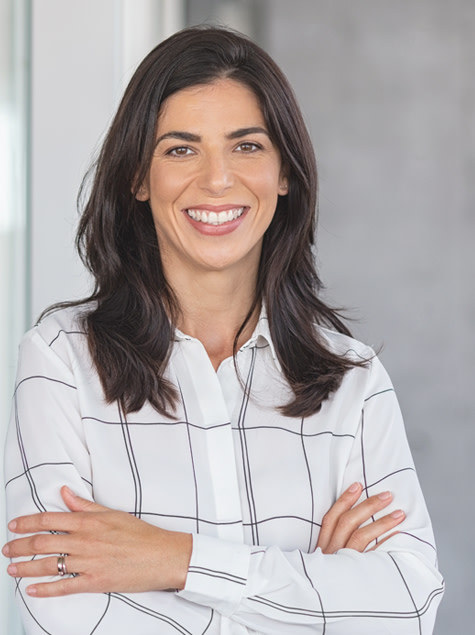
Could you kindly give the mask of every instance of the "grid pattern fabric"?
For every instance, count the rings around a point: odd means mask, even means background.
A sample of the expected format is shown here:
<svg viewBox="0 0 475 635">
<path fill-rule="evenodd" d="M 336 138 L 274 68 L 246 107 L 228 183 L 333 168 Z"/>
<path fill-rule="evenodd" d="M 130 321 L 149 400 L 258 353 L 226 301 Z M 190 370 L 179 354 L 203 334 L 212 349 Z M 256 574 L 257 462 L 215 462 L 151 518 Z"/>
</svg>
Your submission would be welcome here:
<svg viewBox="0 0 475 635">
<path fill-rule="evenodd" d="M 320 334 L 336 352 L 372 359 L 368 366 L 348 372 L 339 390 L 311 417 L 295 419 L 282 416 L 276 408 L 290 400 L 291 393 L 279 366 L 264 313 L 252 338 L 237 353 L 237 370 L 232 359 L 225 360 L 216 373 L 200 342 L 177 331 L 167 374 L 178 390 L 179 402 L 174 418 L 164 418 L 147 404 L 138 412 L 125 416 L 117 403 L 106 403 L 78 319 L 78 309 L 65 309 L 50 316 L 26 335 L 21 346 L 19 368 L 6 450 L 6 487 L 8 518 L 39 511 L 66 511 L 58 490 L 65 483 L 79 495 L 112 508 L 124 510 L 162 528 L 193 533 L 193 552 L 185 588 L 182 592 L 116 593 L 81 595 L 43 600 L 25 594 L 26 580 L 17 580 L 16 592 L 27 634 L 65 634 L 96 635 L 115 633 L 210 635 L 257 633 L 300 635 L 320 633 L 327 635 L 389 632 L 419 635 L 431 633 L 444 584 L 436 568 L 436 554 L 430 522 L 410 454 L 395 393 L 385 370 L 370 349 L 347 337 L 322 329 Z M 360 554 L 346 548 L 328 556 L 316 548 L 322 518 L 336 499 L 355 480 L 364 484 L 362 498 L 390 489 L 395 499 L 385 513 L 401 507 L 407 515 L 398 533 L 375 550 Z"/>
</svg>

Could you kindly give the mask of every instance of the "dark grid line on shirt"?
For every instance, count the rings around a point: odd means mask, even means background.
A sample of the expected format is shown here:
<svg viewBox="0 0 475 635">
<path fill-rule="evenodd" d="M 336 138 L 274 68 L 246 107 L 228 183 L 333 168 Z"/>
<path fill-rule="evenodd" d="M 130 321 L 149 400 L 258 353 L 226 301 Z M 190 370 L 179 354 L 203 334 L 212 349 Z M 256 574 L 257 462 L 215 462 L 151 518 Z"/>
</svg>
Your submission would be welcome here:
<svg viewBox="0 0 475 635">
<path fill-rule="evenodd" d="M 76 335 L 87 336 L 87 333 L 83 331 L 67 331 L 63 329 L 60 329 L 53 339 L 49 342 L 48 346 L 51 348 L 61 335 L 61 334 L 68 335 Z"/>
<path fill-rule="evenodd" d="M 436 546 L 433 544 L 409 532 L 405 531 L 399 531 L 398 533 L 401 535 L 406 535 L 422 543 L 427 545 L 436 552 Z"/>
<path fill-rule="evenodd" d="M 41 512 L 46 511 L 46 507 L 42 503 L 36 487 L 35 481 L 28 464 L 27 453 L 23 440 L 21 430 L 21 425 L 18 410 L 18 394 L 15 390 L 14 402 L 16 431 L 17 441 L 25 476 L 29 486 L 31 497 L 36 508 Z"/>
<path fill-rule="evenodd" d="M 190 421 L 183 420 L 169 421 L 131 421 L 129 417 L 128 423 L 128 427 L 139 426 L 159 426 L 170 427 L 182 425 L 205 431 L 212 430 L 219 428 L 228 427 L 231 425 L 229 421 L 223 423 L 215 424 L 209 426 L 196 424 Z M 94 421 L 101 424 L 114 426 L 117 425 L 122 425 L 121 421 L 116 421 L 104 420 L 96 417 L 88 416 L 80 417 L 82 421 Z"/>
<path fill-rule="evenodd" d="M 197 521 L 202 524 L 213 526 L 226 526 L 241 525 L 242 523 L 241 519 L 234 520 L 230 521 L 218 521 L 210 520 L 206 518 L 202 517 L 196 518 L 196 516 L 192 515 L 168 514 L 156 512 L 149 512 L 142 510 L 142 517 L 147 516 L 151 517 L 164 518 L 170 519 L 173 518 L 183 520 L 188 520 Z"/>
<path fill-rule="evenodd" d="M 212 577 L 220 578 L 229 582 L 235 583 L 241 585 L 246 585 L 246 578 L 241 576 L 237 576 L 226 571 L 217 570 L 198 566 L 190 565 L 189 569 L 189 573 L 193 573 L 211 576 Z"/>
<path fill-rule="evenodd" d="M 31 472 L 36 469 L 44 467 L 67 465 L 71 466 L 75 465 L 71 462 L 42 462 L 44 463 L 37 464 L 33 466 L 29 467 L 15 476 L 11 477 L 9 480 L 5 482 L 5 488 L 9 486 L 13 481 L 17 480 L 22 477 L 27 475 L 27 472 Z"/>
<path fill-rule="evenodd" d="M 127 422 L 127 416 L 122 414 L 122 409 L 119 403 L 116 404 L 121 422 L 121 427 L 128 460 L 131 471 L 134 484 L 134 492 L 135 508 L 134 513 L 137 518 L 141 518 L 142 502 L 142 488 L 140 476 L 134 451 L 131 437 Z"/>
<path fill-rule="evenodd" d="M 305 419 L 303 416 L 301 419 L 301 425 L 300 434 L 304 459 L 305 464 L 308 476 L 310 492 L 311 514 L 311 520 L 309 540 L 308 548 L 308 552 L 312 551 L 313 539 L 313 532 L 314 524 L 313 526 L 315 511 L 315 501 L 314 492 L 310 467 L 306 450 L 305 445 L 305 440 L 303 434 L 303 430 Z"/>
<path fill-rule="evenodd" d="M 110 594 L 114 598 L 123 602 L 139 612 L 143 613 L 158 620 L 167 624 L 183 635 L 192 635 L 194 634 L 181 624 L 168 615 L 160 613 L 144 605 L 140 604 L 129 596 L 124 594 L 114 592 Z"/>
<path fill-rule="evenodd" d="M 301 560 L 303 571 L 311 586 L 313 588 L 317 595 L 321 609 L 321 611 L 323 622 L 323 629 L 321 635 L 325 635 L 326 631 L 326 624 L 327 622 L 325 613 L 321 596 L 318 590 L 313 583 L 308 573 L 305 565 L 305 561 L 303 555 L 300 550 L 299 553 Z"/>
<path fill-rule="evenodd" d="M 242 523 L 244 527 L 251 527 L 255 525 L 261 525 L 270 522 L 280 520 L 297 520 L 311 525 L 311 531 L 315 527 L 321 528 L 321 523 L 319 523 L 313 519 L 308 518 L 295 515 L 287 514 L 289 515 L 280 515 L 264 518 L 262 518 L 251 523 L 244 522 Z"/>
<path fill-rule="evenodd" d="M 419 635 L 422 635 L 422 628 L 420 614 L 413 596 L 411 592 L 408 584 L 400 568 L 391 553 L 388 553 L 389 558 L 392 560 L 403 582 L 409 596 L 416 612 L 417 613 L 419 630 Z"/>
<path fill-rule="evenodd" d="M 348 433 L 343 434 L 335 433 L 331 431 L 323 431 L 312 433 L 304 433 L 300 430 L 290 429 L 292 428 L 286 428 L 282 426 L 258 425 L 250 425 L 246 427 L 246 432 L 268 429 L 274 431 L 281 431 L 301 437 L 310 438 L 321 436 L 329 435 L 335 438 L 346 438 L 355 439 L 355 435 Z M 238 430 L 238 427 L 233 427 L 233 430 Z"/>
<path fill-rule="evenodd" d="M 23 477 L 27 477 L 27 473 L 34 471 L 43 467 L 50 467 L 66 465 L 73 466 L 75 465 L 71 462 L 45 462 L 29 467 L 15 476 L 11 477 L 8 481 L 5 482 L 5 489 L 15 481 Z M 92 487 L 92 482 L 80 475 L 81 480 L 91 487 Z"/>
<path fill-rule="evenodd" d="M 256 347 L 251 347 L 251 362 L 245 384 L 243 398 L 240 409 L 237 426 L 241 443 L 241 453 L 246 492 L 251 523 L 250 522 L 252 537 L 252 544 L 259 544 L 259 540 L 258 527 L 256 523 L 257 518 L 256 511 L 256 507 L 252 485 L 250 459 L 247 446 L 246 432 L 244 427 L 247 408 L 249 402 L 255 366 L 256 356 Z"/>
<path fill-rule="evenodd" d="M 325 616 L 329 619 L 358 618 L 362 617 L 371 618 L 388 618 L 405 620 L 418 619 L 428 611 L 433 601 L 445 590 L 443 586 L 435 589 L 429 594 L 420 609 L 416 607 L 414 611 L 377 611 L 371 610 L 325 611 Z M 301 607 L 292 607 L 268 599 L 260 596 L 248 597 L 248 601 L 260 603 L 275 609 L 284 613 L 295 614 L 312 617 L 323 618 L 323 612 L 310 609 L 305 609 Z"/>
<path fill-rule="evenodd" d="M 411 471 L 415 473 L 416 472 L 414 467 L 405 467 L 400 469 L 399 469 L 387 474 L 383 477 L 372 483 L 368 485 L 368 489 L 371 489 L 385 480 L 402 472 L 407 471 Z"/>
<path fill-rule="evenodd" d="M 390 388 L 383 389 L 374 393 L 366 398 L 365 398 L 364 402 L 366 403 L 370 400 L 382 394 L 389 393 L 394 393 L 394 388 L 390 387 Z"/>
<path fill-rule="evenodd" d="M 366 462 L 364 446 L 365 419 L 365 411 L 363 406 L 361 413 L 361 432 L 360 441 L 361 455 L 362 467 L 364 486 L 363 491 L 365 492 L 367 500 L 369 497 L 368 486 L 366 470 Z M 373 514 L 370 519 L 374 522 L 376 520 Z M 374 540 L 375 544 L 378 544 L 378 537 Z"/>
<path fill-rule="evenodd" d="M 107 603 L 103 613 L 99 620 L 92 630 L 90 635 L 93 635 L 100 625 L 105 618 L 108 612 L 111 605 L 111 594 L 107 592 Z"/>
<path fill-rule="evenodd" d="M 64 381 L 43 375 L 32 375 L 24 378 L 17 384 L 14 394 L 15 395 L 20 387 L 25 383 L 37 379 L 44 380 L 58 384 L 61 384 L 73 390 L 77 390 L 77 387 Z"/>
<path fill-rule="evenodd" d="M 214 622 L 215 613 L 214 609 L 211 609 L 211 614 L 209 622 L 205 628 L 201 635 L 205 635 L 205 634 L 209 629 L 212 624 L 213 620 Z"/>
<path fill-rule="evenodd" d="M 36 624 L 37 624 L 46 635 L 54 635 L 54 633 L 52 633 L 44 628 L 37 618 L 36 618 L 25 599 L 25 598 L 19 586 L 19 579 L 18 581 L 15 593 L 20 597 L 28 613 Z"/>
<path fill-rule="evenodd" d="M 199 525 L 200 519 L 199 508 L 198 485 L 197 480 L 195 463 L 194 459 L 192 442 L 191 438 L 190 427 L 186 405 L 181 385 L 177 377 L 176 379 L 179 390 L 186 423 L 187 435 L 191 461 L 194 487 L 195 509 L 196 528 L 196 532 L 199 533 Z"/>
</svg>

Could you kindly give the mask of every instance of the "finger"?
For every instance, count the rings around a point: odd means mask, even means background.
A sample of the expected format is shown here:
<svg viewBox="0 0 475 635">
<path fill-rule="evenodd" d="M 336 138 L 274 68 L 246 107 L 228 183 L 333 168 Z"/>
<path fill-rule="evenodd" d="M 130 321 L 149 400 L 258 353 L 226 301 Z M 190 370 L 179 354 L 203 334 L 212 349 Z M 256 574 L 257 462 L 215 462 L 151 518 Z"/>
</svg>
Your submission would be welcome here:
<svg viewBox="0 0 475 635">
<path fill-rule="evenodd" d="M 41 513 L 19 517 L 11 521 L 8 525 L 8 529 L 13 533 L 21 534 L 26 533 L 33 533 L 47 531 L 56 531 L 65 532 L 69 531 L 76 526 L 77 522 L 76 515 L 69 512 L 43 512 Z"/>
<path fill-rule="evenodd" d="M 30 578 L 39 577 L 60 576 L 75 574 L 79 574 L 82 566 L 77 558 L 72 557 L 65 555 L 64 560 L 66 571 L 61 575 L 61 569 L 59 565 L 59 560 L 58 556 L 38 558 L 26 561 L 19 561 L 11 564 L 7 567 L 7 571 L 10 576 L 17 578 Z"/>
<path fill-rule="evenodd" d="M 333 530 L 327 544 L 321 549 L 326 553 L 334 553 L 339 549 L 346 547 L 351 535 L 378 512 L 388 506 L 392 500 L 392 492 L 386 491 L 367 499 L 350 509 L 341 513 L 333 527 Z"/>
<path fill-rule="evenodd" d="M 67 534 L 46 534 L 40 533 L 24 538 L 20 538 L 9 542 L 3 547 L 2 552 L 6 557 L 13 558 L 24 557 L 38 555 L 44 555 L 62 553 L 69 553 L 72 542 L 70 538 Z"/>
<path fill-rule="evenodd" d="M 405 517 L 403 510 L 397 510 L 383 517 L 374 522 L 359 528 L 352 534 L 346 544 L 346 548 L 350 548 L 360 552 L 366 550 L 370 543 L 378 539 L 403 521 Z M 390 537 L 388 536 L 382 540 L 380 544 Z M 393 532 L 391 536 L 395 534 Z"/>
<path fill-rule="evenodd" d="M 64 501 L 70 510 L 74 512 L 98 512 L 111 511 L 110 509 L 95 502 L 81 497 L 77 495 L 67 486 L 63 486 L 61 489 L 61 495 Z"/>
<path fill-rule="evenodd" d="M 43 512 L 13 519 L 8 525 L 8 529 L 13 533 L 34 533 L 44 531 L 61 531 L 66 532 L 77 528 L 77 515 L 66 512 Z M 108 508 L 75 495 L 67 486 L 62 486 L 61 493 L 63 499 L 70 509 L 75 512 L 101 512 L 112 511 Z"/>
<path fill-rule="evenodd" d="M 361 483 L 356 482 L 351 485 L 337 500 L 323 518 L 317 544 L 317 548 L 319 547 L 324 551 L 330 541 L 338 521 L 342 514 L 348 511 L 352 508 L 359 498 L 363 489 Z"/>
<path fill-rule="evenodd" d="M 94 592 L 93 589 L 88 588 L 89 582 L 90 582 L 86 576 L 80 576 L 74 577 L 66 577 L 54 582 L 41 583 L 29 585 L 26 589 L 26 591 L 30 596 L 43 598 L 50 597 L 55 597 L 87 592 Z"/>
</svg>

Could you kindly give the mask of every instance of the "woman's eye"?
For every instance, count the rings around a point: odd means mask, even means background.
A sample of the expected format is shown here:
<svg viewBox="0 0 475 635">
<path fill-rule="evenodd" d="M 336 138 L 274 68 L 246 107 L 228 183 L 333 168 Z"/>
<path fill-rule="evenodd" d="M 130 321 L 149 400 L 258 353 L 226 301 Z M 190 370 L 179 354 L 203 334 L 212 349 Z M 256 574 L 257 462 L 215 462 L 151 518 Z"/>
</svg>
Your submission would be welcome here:
<svg viewBox="0 0 475 635">
<path fill-rule="evenodd" d="M 192 154 L 192 150 L 188 147 L 184 146 L 178 146 L 180 147 L 175 147 L 168 150 L 166 154 L 170 156 L 179 157 L 184 157 L 190 155 L 188 154 Z"/>
<path fill-rule="evenodd" d="M 253 142 L 244 142 L 238 145 L 237 149 L 238 151 L 246 153 L 250 153 L 255 151 L 261 148 L 262 147 L 258 144 Z"/>
</svg>

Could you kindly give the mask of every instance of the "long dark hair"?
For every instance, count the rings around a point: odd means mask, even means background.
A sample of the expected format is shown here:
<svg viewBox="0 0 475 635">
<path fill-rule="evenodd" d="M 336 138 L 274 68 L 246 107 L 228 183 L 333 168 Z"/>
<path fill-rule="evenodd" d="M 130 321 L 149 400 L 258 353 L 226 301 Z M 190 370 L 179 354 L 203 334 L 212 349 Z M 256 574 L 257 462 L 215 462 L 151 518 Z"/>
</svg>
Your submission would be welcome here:
<svg viewBox="0 0 475 635">
<path fill-rule="evenodd" d="M 314 324 L 328 326 L 342 333 L 350 334 L 338 315 L 320 299 L 321 283 L 316 270 L 313 249 L 316 223 L 317 175 L 313 148 L 294 94 L 283 73 L 263 50 L 245 37 L 227 29 L 208 27 L 193 27 L 175 34 L 152 50 L 135 72 L 112 123 L 95 166 L 93 182 L 79 225 L 76 245 L 83 261 L 94 276 L 95 286 L 87 302 L 95 302 L 83 317 L 90 349 L 108 401 L 118 400 L 125 412 L 137 411 L 147 400 L 162 414 L 173 412 L 177 397 L 175 389 L 164 376 L 174 337 L 174 325 L 179 312 L 178 302 L 163 273 L 158 243 L 149 205 L 136 199 L 136 194 L 150 167 L 155 141 L 157 121 L 161 106 L 169 95 L 190 86 L 210 83 L 220 78 L 231 78 L 249 87 L 259 100 L 271 139 L 278 149 L 287 172 L 289 186 L 287 195 L 279 198 L 274 217 L 264 237 L 254 303 L 235 340 L 261 302 L 265 304 L 271 333 L 283 371 L 295 395 L 294 399 L 280 408 L 285 415 L 302 417 L 317 412 L 326 398 L 338 388 L 346 371 L 360 363 L 331 352 L 318 333 Z"/>
</svg>

